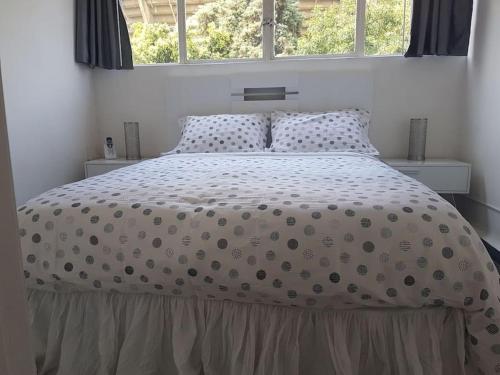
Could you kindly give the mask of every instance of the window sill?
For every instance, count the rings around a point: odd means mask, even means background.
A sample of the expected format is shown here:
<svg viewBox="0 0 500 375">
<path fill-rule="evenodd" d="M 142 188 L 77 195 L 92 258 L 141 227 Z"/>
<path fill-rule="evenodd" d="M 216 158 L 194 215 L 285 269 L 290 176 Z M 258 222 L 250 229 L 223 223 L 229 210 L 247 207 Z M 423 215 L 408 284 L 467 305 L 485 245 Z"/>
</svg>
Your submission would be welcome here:
<svg viewBox="0 0 500 375">
<path fill-rule="evenodd" d="M 136 64 L 135 67 L 178 67 L 195 66 L 228 65 L 242 65 L 255 64 L 264 65 L 275 64 L 285 62 L 314 61 L 324 61 L 355 60 L 365 60 L 396 59 L 404 59 L 404 55 L 362 55 L 362 56 L 351 54 L 345 55 L 325 55 L 303 56 L 289 56 L 277 57 L 271 60 L 257 59 L 237 59 L 215 60 L 192 60 L 185 63 L 167 63 L 145 64 Z"/>
</svg>

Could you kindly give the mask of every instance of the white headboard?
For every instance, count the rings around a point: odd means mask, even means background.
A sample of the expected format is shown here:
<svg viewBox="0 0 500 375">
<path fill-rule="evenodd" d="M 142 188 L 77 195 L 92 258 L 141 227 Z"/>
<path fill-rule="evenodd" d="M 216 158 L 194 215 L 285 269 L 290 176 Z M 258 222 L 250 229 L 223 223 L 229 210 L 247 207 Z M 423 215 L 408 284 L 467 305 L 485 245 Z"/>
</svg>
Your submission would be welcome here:
<svg viewBox="0 0 500 375">
<path fill-rule="evenodd" d="M 222 113 L 234 113 L 267 112 L 277 109 L 303 111 L 318 111 L 344 108 L 349 107 L 360 107 L 371 110 L 373 97 L 373 78 L 371 69 L 353 69 L 351 70 L 331 70 L 296 72 L 290 71 L 267 73 L 253 73 L 222 75 L 196 76 L 181 75 L 169 77 L 166 97 L 167 101 L 167 119 L 169 127 L 174 125 L 180 117 L 187 115 L 202 115 Z M 242 92 L 244 87 L 284 87 L 300 92 L 291 99 L 274 101 L 247 101 L 235 100 L 231 93 Z"/>
</svg>

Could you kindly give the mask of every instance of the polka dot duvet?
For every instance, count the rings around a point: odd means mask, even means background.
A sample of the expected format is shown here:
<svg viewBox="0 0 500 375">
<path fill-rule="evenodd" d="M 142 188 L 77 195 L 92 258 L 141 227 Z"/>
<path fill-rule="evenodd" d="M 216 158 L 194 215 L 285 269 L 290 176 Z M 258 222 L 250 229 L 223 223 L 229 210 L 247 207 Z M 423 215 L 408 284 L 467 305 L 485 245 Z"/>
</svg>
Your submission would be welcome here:
<svg viewBox="0 0 500 375">
<path fill-rule="evenodd" d="M 469 359 L 489 374 L 500 370 L 500 293 L 498 273 L 479 237 L 453 206 L 422 184 L 396 171 L 373 157 L 360 153 L 324 153 L 184 154 L 165 156 L 51 190 L 18 209 L 26 281 L 29 288 L 51 291 L 99 290 L 126 293 L 149 293 L 188 297 L 324 309 L 447 306 L 465 311 Z"/>
</svg>

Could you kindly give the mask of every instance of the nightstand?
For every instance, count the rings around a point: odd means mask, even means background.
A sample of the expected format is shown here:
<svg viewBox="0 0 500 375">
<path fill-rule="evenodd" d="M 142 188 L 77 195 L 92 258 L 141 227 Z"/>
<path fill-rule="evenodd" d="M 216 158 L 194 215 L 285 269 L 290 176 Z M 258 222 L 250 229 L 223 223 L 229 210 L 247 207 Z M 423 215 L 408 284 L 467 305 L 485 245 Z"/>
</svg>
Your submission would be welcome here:
<svg viewBox="0 0 500 375">
<path fill-rule="evenodd" d="M 414 161 L 403 159 L 382 159 L 385 163 L 397 170 L 421 182 L 440 194 L 468 194 L 470 185 L 471 168 L 470 164 L 454 160 L 446 159 L 428 159 L 424 161 Z"/>
<path fill-rule="evenodd" d="M 85 173 L 85 178 L 93 177 L 99 175 L 121 168 L 139 163 L 140 162 L 146 160 L 146 159 L 137 160 L 117 159 L 108 160 L 104 159 L 96 159 L 84 163 Z"/>
</svg>

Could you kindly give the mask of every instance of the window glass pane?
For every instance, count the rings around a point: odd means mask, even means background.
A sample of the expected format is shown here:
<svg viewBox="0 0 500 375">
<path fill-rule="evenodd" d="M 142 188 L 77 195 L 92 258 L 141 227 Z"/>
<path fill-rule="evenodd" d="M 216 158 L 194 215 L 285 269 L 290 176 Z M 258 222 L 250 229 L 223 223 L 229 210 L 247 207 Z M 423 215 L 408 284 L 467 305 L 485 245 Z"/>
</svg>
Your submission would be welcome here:
<svg viewBox="0 0 500 375">
<path fill-rule="evenodd" d="M 408 47 L 410 32 L 411 0 L 367 0 L 366 18 L 365 51 L 365 55 L 382 55 L 403 54 Z"/>
<path fill-rule="evenodd" d="M 263 7 L 262 0 L 186 0 L 187 47 L 188 59 L 193 60 L 214 60 L 248 58 L 262 58 L 262 17 Z"/>
<path fill-rule="evenodd" d="M 332 55 L 353 53 L 355 49 L 355 37 L 357 0 L 275 0 L 275 18 L 276 22 L 275 33 L 275 56 L 308 55 Z"/>
<path fill-rule="evenodd" d="M 177 27 L 177 12 L 175 0 L 122 0 L 122 8 L 128 25 L 133 54 L 134 64 L 148 64 L 178 62 L 179 58 L 179 53 Z"/>
</svg>

